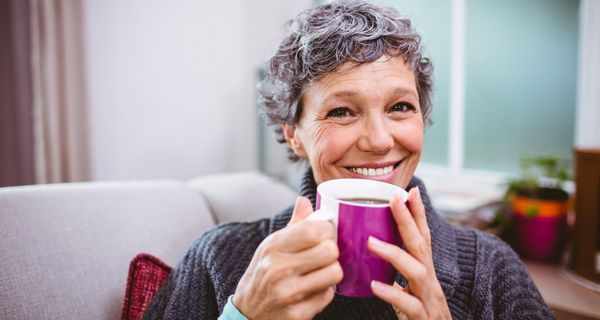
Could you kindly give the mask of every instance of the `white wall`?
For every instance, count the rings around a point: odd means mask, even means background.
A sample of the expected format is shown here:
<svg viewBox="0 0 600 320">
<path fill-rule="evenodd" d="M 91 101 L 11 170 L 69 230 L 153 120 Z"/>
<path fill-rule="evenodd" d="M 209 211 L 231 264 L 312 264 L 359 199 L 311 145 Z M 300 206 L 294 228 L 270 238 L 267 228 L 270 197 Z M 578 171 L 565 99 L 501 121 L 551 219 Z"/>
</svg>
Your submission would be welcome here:
<svg viewBox="0 0 600 320">
<path fill-rule="evenodd" d="M 218 1 L 181 0 L 176 2 L 163 0 L 85 0 L 84 5 L 87 85 L 88 105 L 90 111 L 92 174 L 93 180 L 171 178 L 184 179 L 208 173 L 252 169 L 257 167 L 257 146 L 255 94 L 255 70 L 281 37 L 283 23 L 311 4 L 311 0 L 293 1 L 264 0 L 260 1 L 228 0 Z"/>
</svg>

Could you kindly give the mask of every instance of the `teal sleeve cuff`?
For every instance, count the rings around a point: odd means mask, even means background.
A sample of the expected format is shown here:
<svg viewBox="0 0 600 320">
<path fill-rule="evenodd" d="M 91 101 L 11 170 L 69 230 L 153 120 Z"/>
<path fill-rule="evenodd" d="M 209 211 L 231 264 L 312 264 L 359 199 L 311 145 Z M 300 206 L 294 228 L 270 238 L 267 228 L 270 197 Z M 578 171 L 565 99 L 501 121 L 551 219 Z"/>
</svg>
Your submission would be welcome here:
<svg viewBox="0 0 600 320">
<path fill-rule="evenodd" d="M 230 295 L 228 299 L 226 304 L 221 315 L 218 319 L 219 320 L 250 320 L 244 316 L 237 308 L 233 303 L 232 299 L 234 295 Z"/>
</svg>

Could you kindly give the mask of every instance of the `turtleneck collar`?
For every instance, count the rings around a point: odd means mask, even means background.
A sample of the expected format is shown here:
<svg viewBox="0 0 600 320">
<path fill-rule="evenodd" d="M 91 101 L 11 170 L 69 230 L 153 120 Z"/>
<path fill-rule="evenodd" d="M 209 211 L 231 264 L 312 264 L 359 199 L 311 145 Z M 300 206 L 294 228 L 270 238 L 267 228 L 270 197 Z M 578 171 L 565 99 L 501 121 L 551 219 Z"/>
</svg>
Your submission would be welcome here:
<svg viewBox="0 0 600 320">
<path fill-rule="evenodd" d="M 415 187 L 419 188 L 421 196 L 426 212 L 427 221 L 429 226 L 432 240 L 432 252 L 436 274 L 445 294 L 448 298 L 453 296 L 456 280 L 459 276 L 460 272 L 457 259 L 458 254 L 457 251 L 455 234 L 452 226 L 441 217 L 434 209 L 424 184 L 418 177 L 413 177 L 407 187 L 407 191 Z M 312 169 L 309 167 L 301 180 L 298 192 L 300 196 L 307 197 L 311 202 L 314 209 L 316 201 L 316 190 L 317 186 L 314 178 Z M 290 219 L 293 211 L 293 206 L 273 218 L 271 226 L 271 233 L 286 226 Z"/>
</svg>

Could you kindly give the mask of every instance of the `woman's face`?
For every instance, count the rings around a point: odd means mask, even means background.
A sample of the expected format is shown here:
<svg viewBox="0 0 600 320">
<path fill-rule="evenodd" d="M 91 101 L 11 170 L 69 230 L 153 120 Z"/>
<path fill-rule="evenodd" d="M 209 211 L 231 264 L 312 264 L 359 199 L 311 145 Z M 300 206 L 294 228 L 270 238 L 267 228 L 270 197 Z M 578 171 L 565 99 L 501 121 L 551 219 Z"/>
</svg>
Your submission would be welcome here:
<svg viewBox="0 0 600 320">
<path fill-rule="evenodd" d="M 295 127 L 284 125 L 284 132 L 287 141 L 297 155 L 309 160 L 317 184 L 335 178 L 357 178 L 379 180 L 406 188 L 417 166 L 421 154 L 423 139 L 423 118 L 421 112 L 414 74 L 405 64 L 402 58 L 391 58 L 384 56 L 374 62 L 357 65 L 349 62 L 305 88 L 303 96 L 303 108 L 299 122 Z"/>
</svg>

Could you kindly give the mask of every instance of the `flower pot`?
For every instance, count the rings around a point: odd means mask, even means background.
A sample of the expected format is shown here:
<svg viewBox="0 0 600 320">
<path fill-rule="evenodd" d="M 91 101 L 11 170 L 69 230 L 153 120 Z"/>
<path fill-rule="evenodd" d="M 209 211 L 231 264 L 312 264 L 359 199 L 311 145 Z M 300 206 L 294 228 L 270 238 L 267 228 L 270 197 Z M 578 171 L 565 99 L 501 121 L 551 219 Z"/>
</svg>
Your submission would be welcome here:
<svg viewBox="0 0 600 320">
<path fill-rule="evenodd" d="M 530 198 L 523 196 L 515 196 L 511 201 L 513 217 L 512 222 L 516 234 L 516 249 L 523 258 L 548 262 L 555 262 L 559 259 L 566 240 L 568 200 L 543 200 Z"/>
</svg>

